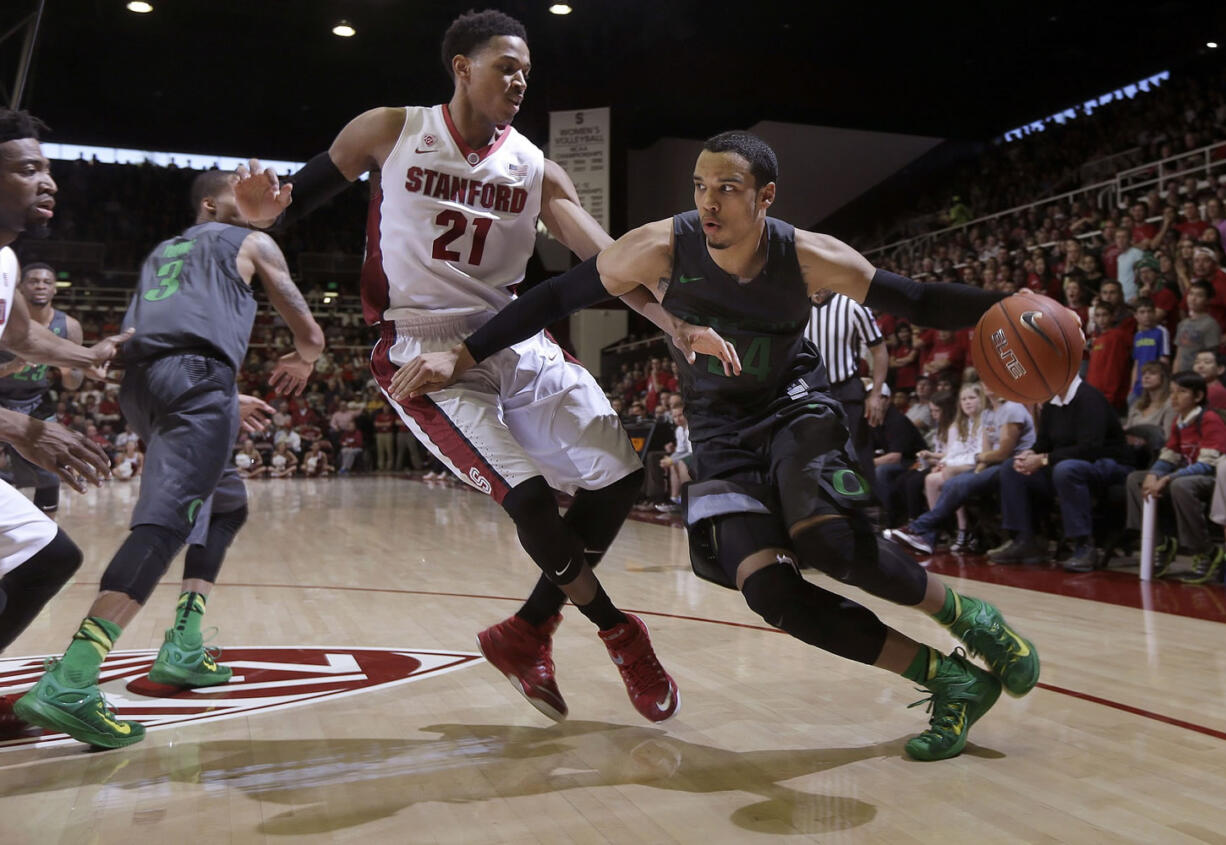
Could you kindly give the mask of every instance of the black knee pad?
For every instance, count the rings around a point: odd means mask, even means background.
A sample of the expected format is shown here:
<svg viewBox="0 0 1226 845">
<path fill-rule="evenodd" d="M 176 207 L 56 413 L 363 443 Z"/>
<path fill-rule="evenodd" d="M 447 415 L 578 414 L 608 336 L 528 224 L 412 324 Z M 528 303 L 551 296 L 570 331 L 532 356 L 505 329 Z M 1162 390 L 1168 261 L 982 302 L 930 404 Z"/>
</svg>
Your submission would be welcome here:
<svg viewBox="0 0 1226 845">
<path fill-rule="evenodd" d="M 102 591 L 122 592 L 143 605 L 186 540 L 185 533 L 156 525 L 144 524 L 134 527 L 103 573 L 100 585 Z"/>
<path fill-rule="evenodd" d="M 745 579 L 742 592 L 748 605 L 768 623 L 807 643 L 846 658 L 870 664 L 878 659 L 888 630 L 873 613 L 857 603 L 819 587 L 803 579 L 793 564 L 777 563 L 758 570 Z"/>
<path fill-rule="evenodd" d="M 236 535 L 248 518 L 248 507 L 244 505 L 239 508 L 223 513 L 214 513 L 210 520 L 205 545 L 193 545 L 189 547 L 184 564 L 184 578 L 205 580 L 211 583 L 215 583 L 227 551 Z"/>
<path fill-rule="evenodd" d="M 589 566 L 596 567 L 622 527 L 642 489 L 646 470 L 640 469 L 614 483 L 596 490 L 580 490 L 576 492 L 573 504 L 562 519 L 581 537 L 584 544 L 584 557 Z"/>
<path fill-rule="evenodd" d="M 857 511 L 844 518 L 828 519 L 808 526 L 793 537 L 793 544 L 803 566 L 814 568 L 841 582 L 853 585 L 873 595 L 904 605 L 914 605 L 922 601 L 927 587 L 927 573 L 915 560 L 892 543 L 877 536 L 868 520 Z"/>
<path fill-rule="evenodd" d="M 33 504 L 46 514 L 54 514 L 58 509 L 60 489 L 58 481 L 53 485 L 44 486 L 36 488 L 33 498 Z"/>
<path fill-rule="evenodd" d="M 559 515 L 557 502 L 553 492 L 541 476 L 536 476 L 520 484 L 508 492 L 501 503 L 515 524 L 521 545 L 550 581 L 559 586 L 571 583 L 580 573 L 584 557 L 584 540 Z"/>
</svg>

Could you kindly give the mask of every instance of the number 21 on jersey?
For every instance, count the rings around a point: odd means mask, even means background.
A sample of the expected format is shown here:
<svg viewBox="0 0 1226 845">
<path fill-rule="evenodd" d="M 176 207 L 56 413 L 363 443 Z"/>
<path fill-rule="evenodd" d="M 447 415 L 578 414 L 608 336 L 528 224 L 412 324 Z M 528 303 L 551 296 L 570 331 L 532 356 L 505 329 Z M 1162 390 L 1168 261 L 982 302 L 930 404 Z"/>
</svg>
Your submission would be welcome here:
<svg viewBox="0 0 1226 845">
<path fill-rule="evenodd" d="M 485 217 L 476 217 L 470 220 L 467 216 L 458 210 L 448 209 L 440 212 L 435 219 L 435 224 L 444 227 L 443 231 L 433 242 L 432 257 L 439 260 L 450 261 L 463 261 L 471 265 L 479 266 L 483 256 L 486 238 L 493 223 L 493 218 Z M 467 258 L 464 258 L 459 250 L 453 247 L 453 243 L 465 234 L 471 222 L 473 233 Z"/>
</svg>

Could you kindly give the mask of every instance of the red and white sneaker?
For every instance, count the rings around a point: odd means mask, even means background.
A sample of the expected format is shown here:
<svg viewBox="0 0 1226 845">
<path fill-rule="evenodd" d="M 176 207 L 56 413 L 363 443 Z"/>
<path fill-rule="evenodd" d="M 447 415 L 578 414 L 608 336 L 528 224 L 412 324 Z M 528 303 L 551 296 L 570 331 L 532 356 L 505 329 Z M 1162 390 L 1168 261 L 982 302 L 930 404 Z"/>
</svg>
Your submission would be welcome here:
<svg viewBox="0 0 1226 845">
<path fill-rule="evenodd" d="M 506 677 L 517 690 L 539 711 L 555 721 L 562 721 L 568 716 L 568 708 L 556 684 L 552 654 L 552 636 L 563 619 L 559 613 L 538 626 L 534 626 L 515 615 L 478 633 L 477 638 L 478 647 L 487 661 Z"/>
<path fill-rule="evenodd" d="M 41 735 L 44 731 L 40 727 L 26 722 L 16 715 L 13 709 L 13 704 L 18 695 L 0 696 L 0 741 Z"/>
<path fill-rule="evenodd" d="M 663 721 L 674 715 L 680 707 L 680 697 L 676 684 L 663 668 L 653 650 L 646 625 L 637 616 L 625 614 L 629 621 L 608 630 L 599 632 L 612 660 L 618 667 L 632 703 L 641 715 L 653 722 Z"/>
</svg>

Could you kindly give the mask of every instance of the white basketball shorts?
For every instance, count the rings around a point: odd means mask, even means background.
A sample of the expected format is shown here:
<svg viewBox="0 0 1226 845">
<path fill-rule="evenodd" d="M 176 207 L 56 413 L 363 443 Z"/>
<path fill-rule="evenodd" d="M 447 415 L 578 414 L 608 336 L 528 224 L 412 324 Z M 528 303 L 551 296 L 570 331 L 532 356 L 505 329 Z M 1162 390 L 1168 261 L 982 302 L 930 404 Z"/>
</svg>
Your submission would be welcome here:
<svg viewBox="0 0 1226 845">
<path fill-rule="evenodd" d="M 58 526 L 21 493 L 7 483 L 0 482 L 0 576 L 14 569 L 32 557 L 49 543 L 57 534 Z"/>
<path fill-rule="evenodd" d="M 489 318 L 487 314 L 464 317 L 435 317 L 382 323 L 382 337 L 373 350 L 371 368 L 378 384 L 410 430 L 457 476 L 500 502 L 510 489 L 540 474 L 552 488 L 571 494 L 580 489 L 601 489 L 643 467 L 609 402 L 589 372 L 542 332 L 494 355 L 464 374 L 452 387 L 398 403 L 387 393 L 396 370 L 422 352 L 449 351 Z"/>
</svg>

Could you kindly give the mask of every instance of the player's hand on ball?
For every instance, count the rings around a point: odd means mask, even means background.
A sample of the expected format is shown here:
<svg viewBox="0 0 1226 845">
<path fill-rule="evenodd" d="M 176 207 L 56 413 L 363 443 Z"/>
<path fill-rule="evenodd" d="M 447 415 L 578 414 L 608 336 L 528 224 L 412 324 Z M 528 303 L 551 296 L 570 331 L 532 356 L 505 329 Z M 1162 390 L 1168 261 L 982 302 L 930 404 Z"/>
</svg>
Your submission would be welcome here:
<svg viewBox="0 0 1226 845">
<path fill-rule="evenodd" d="M 253 224 L 271 225 L 292 201 L 292 182 L 281 185 L 275 172 L 270 168 L 264 169 L 257 159 L 252 158 L 247 166 L 240 165 L 236 170 L 238 180 L 235 184 L 235 200 L 241 214 Z"/>
<path fill-rule="evenodd" d="M 725 376 L 739 375 L 742 370 L 738 355 L 734 345 L 724 339 L 710 327 L 702 327 L 682 322 L 673 337 L 673 344 L 681 350 L 688 362 L 694 364 L 697 354 L 709 354 L 722 362 Z"/>
<path fill-rule="evenodd" d="M 423 353 L 402 366 L 392 378 L 389 392 L 393 399 L 401 401 L 407 398 L 415 398 L 451 385 L 476 363 L 464 343 L 448 351 Z"/>
<path fill-rule="evenodd" d="M 258 397 L 245 394 L 239 394 L 238 399 L 240 424 L 243 431 L 253 434 L 266 430 L 275 411 L 273 407 Z"/>
<path fill-rule="evenodd" d="M 287 395 L 300 396 L 311 374 L 314 370 L 314 362 L 307 362 L 296 350 L 280 357 L 269 379 L 270 386 L 281 396 Z"/>
<path fill-rule="evenodd" d="M 29 418 L 21 435 L 13 437 L 10 441 L 23 457 L 40 467 L 56 474 L 66 483 L 79 493 L 85 492 L 87 482 L 99 487 L 102 480 L 110 475 L 110 461 L 99 445 L 87 439 L 83 435 L 56 422 Z"/>
</svg>

